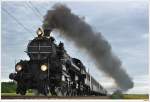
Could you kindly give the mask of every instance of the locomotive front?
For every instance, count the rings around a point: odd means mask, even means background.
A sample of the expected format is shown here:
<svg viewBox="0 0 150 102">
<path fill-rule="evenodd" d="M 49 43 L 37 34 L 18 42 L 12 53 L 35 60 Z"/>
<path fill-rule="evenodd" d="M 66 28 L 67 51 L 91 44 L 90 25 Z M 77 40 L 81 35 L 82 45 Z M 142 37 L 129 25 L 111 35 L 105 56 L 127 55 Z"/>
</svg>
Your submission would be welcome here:
<svg viewBox="0 0 150 102">
<path fill-rule="evenodd" d="M 28 88 L 29 89 L 34 89 L 38 90 L 38 92 L 42 94 L 47 95 L 49 90 L 49 77 L 48 79 L 50 72 L 49 73 L 50 65 L 50 60 L 54 59 L 52 58 L 56 58 L 56 48 L 54 43 L 53 45 L 54 39 L 54 38 L 47 36 L 44 36 L 44 33 L 47 33 L 48 36 L 50 33 L 50 30 L 47 30 L 43 31 L 43 30 L 39 28 L 37 32 L 38 37 L 36 37 L 28 43 L 26 54 L 27 53 L 30 59 L 29 61 L 25 60 L 21 60 L 15 65 L 15 69 L 16 73 L 11 73 L 9 76 L 10 79 L 17 81 L 17 86 L 16 93 L 18 94 L 25 95 Z"/>
</svg>

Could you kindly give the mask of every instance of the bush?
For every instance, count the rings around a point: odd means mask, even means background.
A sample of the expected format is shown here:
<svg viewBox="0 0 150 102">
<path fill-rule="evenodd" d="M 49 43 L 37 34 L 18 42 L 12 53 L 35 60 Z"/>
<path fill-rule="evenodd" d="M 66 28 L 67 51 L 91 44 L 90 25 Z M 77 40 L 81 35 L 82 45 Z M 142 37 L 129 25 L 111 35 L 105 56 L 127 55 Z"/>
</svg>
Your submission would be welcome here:
<svg viewBox="0 0 150 102">
<path fill-rule="evenodd" d="M 2 82 L 1 85 L 1 93 L 15 93 L 16 91 L 16 84 L 13 82 Z"/>
</svg>

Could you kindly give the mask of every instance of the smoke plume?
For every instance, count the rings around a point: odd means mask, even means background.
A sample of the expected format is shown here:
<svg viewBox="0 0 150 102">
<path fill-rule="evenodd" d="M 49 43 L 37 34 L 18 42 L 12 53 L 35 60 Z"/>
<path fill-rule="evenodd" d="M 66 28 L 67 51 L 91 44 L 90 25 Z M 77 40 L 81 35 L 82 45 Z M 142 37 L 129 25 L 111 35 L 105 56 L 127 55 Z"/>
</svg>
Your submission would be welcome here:
<svg viewBox="0 0 150 102">
<path fill-rule="evenodd" d="M 48 11 L 44 18 L 43 25 L 43 29 L 58 29 L 61 33 L 64 36 L 68 39 L 69 39 L 73 40 L 78 47 L 86 49 L 89 54 L 96 62 L 98 68 L 114 79 L 116 83 L 121 89 L 126 90 L 133 87 L 133 83 L 132 81 L 126 72 L 122 67 L 122 64 L 119 58 L 114 55 L 111 49 L 111 47 L 110 45 L 104 38 L 101 34 L 101 33 L 93 31 L 91 26 L 88 24 L 82 19 L 76 15 L 72 13 L 70 9 L 64 5 L 60 4 L 57 4 L 53 6 L 53 10 L 48 10 Z"/>
</svg>

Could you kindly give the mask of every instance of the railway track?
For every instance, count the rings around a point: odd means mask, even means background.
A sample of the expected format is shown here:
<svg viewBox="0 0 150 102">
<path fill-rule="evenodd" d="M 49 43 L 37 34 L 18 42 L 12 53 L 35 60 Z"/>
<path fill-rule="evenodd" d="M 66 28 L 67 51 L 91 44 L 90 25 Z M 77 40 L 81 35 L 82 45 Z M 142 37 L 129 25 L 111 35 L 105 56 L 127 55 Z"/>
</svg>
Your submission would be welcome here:
<svg viewBox="0 0 150 102">
<path fill-rule="evenodd" d="M 66 97 L 62 96 L 1 96 L 1 99 L 110 99 L 110 97 L 108 96 L 64 96 Z"/>
</svg>

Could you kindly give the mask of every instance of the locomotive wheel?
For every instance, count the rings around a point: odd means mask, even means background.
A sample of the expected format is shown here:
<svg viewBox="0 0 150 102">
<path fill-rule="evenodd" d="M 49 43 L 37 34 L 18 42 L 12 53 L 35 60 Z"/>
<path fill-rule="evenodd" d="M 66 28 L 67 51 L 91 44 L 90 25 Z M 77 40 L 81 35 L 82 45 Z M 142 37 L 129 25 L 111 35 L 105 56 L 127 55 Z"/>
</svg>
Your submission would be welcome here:
<svg viewBox="0 0 150 102">
<path fill-rule="evenodd" d="M 79 96 L 77 94 L 77 90 L 75 88 L 73 91 L 73 96 Z"/>
<path fill-rule="evenodd" d="M 26 89 L 24 88 L 18 87 L 16 91 L 16 95 L 17 94 L 21 93 L 19 94 L 24 95 L 26 94 Z"/>
<path fill-rule="evenodd" d="M 49 87 L 47 83 L 45 82 L 44 81 L 42 85 L 43 91 L 42 93 L 46 96 L 48 95 L 49 91 Z"/>
<path fill-rule="evenodd" d="M 56 91 L 57 96 L 63 96 L 63 94 L 60 87 L 56 87 L 58 88 L 55 88 L 55 93 Z"/>
<path fill-rule="evenodd" d="M 53 86 L 50 87 L 50 92 L 52 96 L 57 96 L 57 93 L 55 91 L 55 87 Z"/>
<path fill-rule="evenodd" d="M 68 89 L 65 87 L 57 87 L 56 86 L 55 91 L 58 97 L 59 96 L 68 96 Z"/>
<path fill-rule="evenodd" d="M 38 89 L 38 93 L 40 93 L 46 96 L 48 95 L 49 91 L 49 87 L 46 81 L 40 81 L 38 87 L 39 85 Z"/>
<path fill-rule="evenodd" d="M 18 82 L 17 85 L 16 94 L 17 94 L 21 93 L 19 94 L 24 95 L 26 94 L 26 88 L 23 84 L 23 83 Z"/>
<path fill-rule="evenodd" d="M 19 88 L 17 86 L 16 90 L 16 94 L 19 94 Z"/>
<path fill-rule="evenodd" d="M 26 91 L 22 90 L 20 93 L 21 95 L 25 95 L 26 93 Z"/>
</svg>

